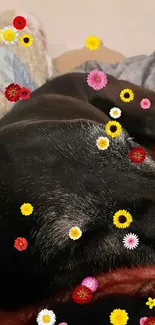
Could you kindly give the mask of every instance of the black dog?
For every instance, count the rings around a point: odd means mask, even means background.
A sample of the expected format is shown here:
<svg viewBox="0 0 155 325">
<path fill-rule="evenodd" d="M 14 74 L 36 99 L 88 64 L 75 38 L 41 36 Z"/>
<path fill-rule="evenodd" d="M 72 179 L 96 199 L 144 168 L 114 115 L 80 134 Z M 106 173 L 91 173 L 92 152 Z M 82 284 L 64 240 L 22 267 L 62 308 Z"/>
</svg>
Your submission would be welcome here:
<svg viewBox="0 0 155 325">
<path fill-rule="evenodd" d="M 29 100 L 19 102 L 0 122 L 0 192 L 1 200 L 0 223 L 0 250 L 1 264 L 0 277 L 1 291 L 0 306 L 7 310 L 38 302 L 55 295 L 60 290 L 67 290 L 79 284 L 83 278 L 89 275 L 94 276 L 122 267 L 142 266 L 155 264 L 155 224 L 154 220 L 155 202 L 155 164 L 149 155 L 142 164 L 134 164 L 129 161 L 128 154 L 138 143 L 149 149 L 154 145 L 155 137 L 155 126 L 154 122 L 155 108 L 155 93 L 109 76 L 107 87 L 97 92 L 88 86 L 86 81 L 87 75 L 79 72 L 58 77 L 50 81 L 34 92 Z M 106 310 L 102 308 L 102 301 L 91 311 L 88 305 L 81 311 L 81 306 L 65 307 L 58 308 L 58 314 L 67 318 L 69 325 L 84 324 L 109 324 L 106 314 L 110 307 Z M 96 141 L 99 136 L 106 136 L 105 125 L 110 119 L 109 109 L 114 106 L 121 107 L 122 113 L 119 121 L 125 129 L 117 139 L 109 138 L 110 142 L 109 148 L 103 151 L 98 149 Z M 112 224 L 113 216 L 119 209 L 126 209 L 133 217 L 133 222 L 129 229 L 121 231 Z M 122 237 L 129 232 L 137 234 L 140 241 L 138 248 L 133 251 L 125 249 L 122 243 Z M 124 88 L 131 88 L 135 94 L 135 101 L 131 104 L 120 101 L 119 93 Z M 14 242 L 17 237 L 27 238 L 28 248 L 24 251 L 20 252 L 14 248 Z M 74 226 L 78 226 L 82 232 L 82 236 L 79 240 L 73 241 L 68 237 L 69 229 Z M 31 203 L 34 208 L 32 215 L 23 217 L 20 210 L 21 205 L 26 202 Z M 151 109 L 144 112 L 139 106 L 140 100 L 148 97 L 152 104 Z M 116 301 L 113 297 L 110 303 L 114 306 Z M 120 306 L 125 302 L 124 298 L 120 298 Z M 74 320 L 73 311 L 79 314 Z"/>
</svg>

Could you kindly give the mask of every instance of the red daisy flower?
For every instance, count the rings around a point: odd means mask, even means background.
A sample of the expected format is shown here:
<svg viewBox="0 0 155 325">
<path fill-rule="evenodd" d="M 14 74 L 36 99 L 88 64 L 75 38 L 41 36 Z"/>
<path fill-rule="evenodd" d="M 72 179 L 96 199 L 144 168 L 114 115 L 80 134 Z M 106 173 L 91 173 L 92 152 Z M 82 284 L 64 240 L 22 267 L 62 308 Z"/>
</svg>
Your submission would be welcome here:
<svg viewBox="0 0 155 325">
<path fill-rule="evenodd" d="M 17 102 L 20 98 L 20 91 L 21 87 L 17 84 L 11 83 L 13 84 L 10 84 L 7 88 L 6 86 L 5 92 L 5 94 L 4 92 L 6 98 L 11 102 Z"/>
<path fill-rule="evenodd" d="M 83 305 L 84 304 L 86 304 L 90 302 L 92 298 L 92 292 L 88 287 L 80 285 L 81 286 L 76 287 L 74 291 L 73 292 L 72 297 L 75 303 Z"/>
<path fill-rule="evenodd" d="M 28 245 L 28 243 L 26 239 L 21 237 L 20 237 L 16 238 L 16 239 L 14 243 L 14 249 L 15 247 L 18 251 L 22 251 L 27 249 Z"/>
<path fill-rule="evenodd" d="M 26 19 L 24 17 L 20 16 L 16 16 L 13 21 L 13 25 L 17 30 L 21 30 L 25 28 L 26 24 Z"/>
<path fill-rule="evenodd" d="M 129 152 L 129 158 L 132 162 L 137 163 L 141 163 L 145 160 L 146 156 L 146 151 L 141 147 L 137 147 L 133 149 Z"/>
<path fill-rule="evenodd" d="M 30 98 L 31 94 L 30 90 L 28 88 L 22 87 L 20 90 L 20 97 L 24 100 Z"/>
<path fill-rule="evenodd" d="M 150 316 L 149 319 L 148 317 L 144 323 L 144 325 L 155 325 L 155 317 Z"/>
</svg>

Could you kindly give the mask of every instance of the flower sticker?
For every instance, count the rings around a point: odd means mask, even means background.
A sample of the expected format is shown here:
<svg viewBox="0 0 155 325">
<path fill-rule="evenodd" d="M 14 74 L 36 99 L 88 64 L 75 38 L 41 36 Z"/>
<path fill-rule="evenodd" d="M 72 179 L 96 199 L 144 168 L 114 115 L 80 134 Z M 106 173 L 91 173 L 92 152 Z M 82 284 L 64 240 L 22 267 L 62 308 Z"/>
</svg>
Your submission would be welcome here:
<svg viewBox="0 0 155 325">
<path fill-rule="evenodd" d="M 11 83 L 13 84 L 11 84 L 8 86 L 6 88 L 4 93 L 6 98 L 9 100 L 7 101 L 13 102 L 17 102 L 20 98 L 20 91 L 21 87 L 17 84 Z"/>
<path fill-rule="evenodd" d="M 17 237 L 14 243 L 14 248 L 15 248 L 19 251 L 23 251 L 27 249 L 28 245 L 28 243 L 26 239 L 22 237 L 18 237 L 18 239 Z"/>
<path fill-rule="evenodd" d="M 130 89 L 123 89 L 120 94 L 120 99 L 125 102 L 129 102 L 133 100 L 134 98 L 134 94 L 132 90 Z"/>
<path fill-rule="evenodd" d="M 29 34 L 25 34 L 21 36 L 19 40 L 21 45 L 25 47 L 28 47 L 32 45 L 33 41 L 33 37 Z"/>
<path fill-rule="evenodd" d="M 149 317 L 142 317 L 141 319 L 140 317 L 139 325 L 144 325 L 146 321 L 148 318 Z M 149 325 L 149 324 L 148 323 L 148 325 Z M 153 324 L 152 323 L 152 325 L 153 325 Z"/>
<path fill-rule="evenodd" d="M 22 204 L 20 208 L 21 212 L 24 216 L 28 216 L 32 214 L 34 209 L 32 205 L 29 203 L 26 203 Z"/>
<path fill-rule="evenodd" d="M 109 146 L 109 139 L 106 137 L 99 137 L 96 142 L 96 144 L 98 148 L 98 149 L 102 150 L 106 150 Z"/>
<path fill-rule="evenodd" d="M 88 288 L 85 286 L 79 285 L 81 286 L 76 287 L 74 291 L 73 292 L 72 297 L 75 303 L 83 305 L 84 304 L 86 304 L 90 302 L 92 298 L 92 291 Z"/>
<path fill-rule="evenodd" d="M 87 277 L 82 281 L 81 285 L 86 287 L 88 288 L 93 292 L 95 292 L 96 291 L 98 287 L 98 283 L 96 279 L 93 277 Z"/>
<path fill-rule="evenodd" d="M 44 309 L 40 311 L 37 316 L 36 320 L 38 325 L 42 325 L 46 324 L 50 325 L 54 325 L 56 321 L 56 317 L 55 313 L 52 310 Z"/>
<path fill-rule="evenodd" d="M 121 115 L 121 110 L 119 108 L 115 107 L 111 108 L 109 113 L 112 118 L 116 119 L 120 117 Z"/>
<path fill-rule="evenodd" d="M 110 121 L 106 124 L 105 128 L 105 132 L 108 133 L 106 134 L 113 138 L 115 138 L 119 136 L 122 131 L 122 127 L 120 123 L 116 121 Z"/>
<path fill-rule="evenodd" d="M 151 316 L 150 317 L 144 317 L 143 320 L 145 318 L 145 320 L 142 325 L 154 325 L 155 323 L 155 317 Z"/>
<path fill-rule="evenodd" d="M 99 38 L 95 36 L 91 36 L 87 38 L 85 43 L 86 47 L 90 50 L 97 50 L 99 47 L 101 42 Z"/>
<path fill-rule="evenodd" d="M 24 100 L 29 99 L 31 95 L 31 93 L 29 89 L 24 87 L 23 86 L 20 90 L 20 98 Z"/>
<path fill-rule="evenodd" d="M 107 85 L 107 78 L 106 74 L 102 71 L 95 69 L 96 70 L 92 70 L 89 74 L 87 78 L 87 82 L 89 86 L 93 88 L 95 90 L 99 90 L 103 88 Z"/>
<path fill-rule="evenodd" d="M 21 30 L 25 28 L 26 26 L 26 19 L 22 16 L 16 16 L 13 20 L 13 24 L 14 28 L 18 29 L 16 30 Z"/>
<path fill-rule="evenodd" d="M 145 98 L 141 100 L 140 105 L 142 109 L 149 109 L 151 105 L 151 103 L 149 99 L 147 98 Z"/>
<path fill-rule="evenodd" d="M 119 210 L 114 214 L 113 219 L 113 223 L 117 228 L 121 228 L 123 229 L 129 227 L 133 220 L 133 219 L 130 213 L 127 211 L 123 209 L 124 210 Z"/>
<path fill-rule="evenodd" d="M 126 311 L 127 310 L 118 309 L 116 309 L 112 311 L 110 315 L 110 323 L 114 325 L 126 325 L 129 319 L 128 314 Z"/>
<path fill-rule="evenodd" d="M 147 303 L 146 301 L 146 305 L 150 306 L 149 307 L 149 309 L 153 309 L 151 308 L 155 307 L 155 299 L 153 299 L 150 297 L 149 296 Z"/>
<path fill-rule="evenodd" d="M 144 148 L 143 150 L 143 148 L 139 146 L 140 147 L 133 148 L 135 149 L 130 150 L 129 154 L 129 158 L 131 161 L 131 162 L 140 164 L 141 163 L 145 160 L 146 156 L 146 152 Z"/>
<path fill-rule="evenodd" d="M 12 45 L 16 43 L 19 37 L 19 33 L 18 32 L 13 26 L 9 25 L 10 26 L 7 26 L 2 29 L 3 39 L 2 41 L 7 45 Z"/>
<path fill-rule="evenodd" d="M 82 235 L 82 230 L 81 232 L 80 228 L 75 226 L 76 227 L 71 227 L 69 231 L 69 235 L 70 239 L 74 240 L 78 240 Z"/>
<path fill-rule="evenodd" d="M 128 233 L 130 234 L 125 235 L 123 239 L 123 244 L 125 247 L 126 248 L 131 250 L 137 248 L 137 247 L 139 244 L 139 240 L 138 236 L 132 233 Z"/>
</svg>

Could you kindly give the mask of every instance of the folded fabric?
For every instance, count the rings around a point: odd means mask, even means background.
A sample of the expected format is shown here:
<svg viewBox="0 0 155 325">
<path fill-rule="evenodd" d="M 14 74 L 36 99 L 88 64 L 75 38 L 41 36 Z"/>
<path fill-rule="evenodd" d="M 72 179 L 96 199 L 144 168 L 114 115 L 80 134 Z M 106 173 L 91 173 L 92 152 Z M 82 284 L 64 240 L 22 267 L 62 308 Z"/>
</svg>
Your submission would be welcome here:
<svg viewBox="0 0 155 325">
<path fill-rule="evenodd" d="M 82 72 L 88 72 L 88 73 L 94 69 L 97 69 L 102 70 L 106 73 L 111 75 L 119 79 L 131 82 L 137 85 L 142 86 L 151 90 L 155 91 L 155 52 L 148 56 L 146 55 L 140 55 L 125 59 L 124 61 L 112 64 L 106 64 L 102 61 L 87 61 L 83 64 L 77 67 L 74 71 L 77 72 L 77 71 Z"/>
</svg>

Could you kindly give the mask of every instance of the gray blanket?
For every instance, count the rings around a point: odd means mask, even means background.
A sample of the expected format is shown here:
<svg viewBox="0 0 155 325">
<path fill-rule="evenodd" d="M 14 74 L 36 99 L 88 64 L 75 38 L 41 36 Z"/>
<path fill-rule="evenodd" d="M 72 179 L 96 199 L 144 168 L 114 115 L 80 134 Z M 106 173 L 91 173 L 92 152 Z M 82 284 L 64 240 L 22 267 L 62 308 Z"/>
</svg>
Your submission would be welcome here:
<svg viewBox="0 0 155 325">
<path fill-rule="evenodd" d="M 155 91 L 155 52 L 153 52 L 150 56 L 142 55 L 137 56 L 126 59 L 122 62 L 111 64 L 106 64 L 102 61 L 87 61 L 83 64 L 77 67 L 74 71 L 85 72 L 89 73 L 91 70 L 96 69 L 102 70 L 106 73 L 111 75 L 117 78 L 118 79 L 129 81 L 137 85 L 140 85 L 151 90 Z M 54 72 L 54 76 L 58 75 L 56 74 L 58 73 Z"/>
</svg>

